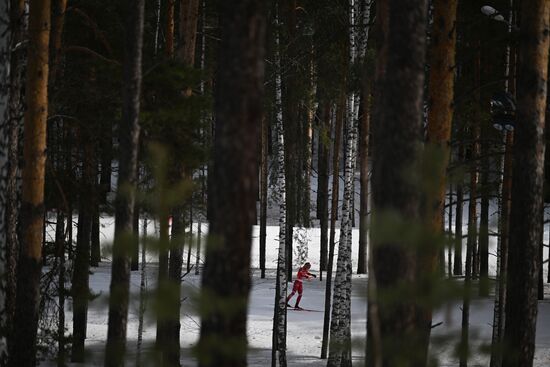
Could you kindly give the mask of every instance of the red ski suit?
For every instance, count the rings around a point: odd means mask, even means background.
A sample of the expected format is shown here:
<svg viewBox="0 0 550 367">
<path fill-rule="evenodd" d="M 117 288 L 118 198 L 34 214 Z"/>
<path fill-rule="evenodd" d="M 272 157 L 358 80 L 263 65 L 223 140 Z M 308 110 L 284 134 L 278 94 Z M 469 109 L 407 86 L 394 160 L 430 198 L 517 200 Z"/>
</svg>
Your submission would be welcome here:
<svg viewBox="0 0 550 367">
<path fill-rule="evenodd" d="M 313 275 L 308 272 L 309 271 L 304 268 L 300 268 L 298 271 L 297 276 L 294 282 L 292 292 L 288 295 L 287 300 L 287 302 L 294 296 L 296 292 L 298 293 L 298 297 L 296 303 L 296 307 L 298 307 L 300 301 L 302 296 L 303 290 L 303 279 L 309 279 L 313 277 Z"/>
</svg>

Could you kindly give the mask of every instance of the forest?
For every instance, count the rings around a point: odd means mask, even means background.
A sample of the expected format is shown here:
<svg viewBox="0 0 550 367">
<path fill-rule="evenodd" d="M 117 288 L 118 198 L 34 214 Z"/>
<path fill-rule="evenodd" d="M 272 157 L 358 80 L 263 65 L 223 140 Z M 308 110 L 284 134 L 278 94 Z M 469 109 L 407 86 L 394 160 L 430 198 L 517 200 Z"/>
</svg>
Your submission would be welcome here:
<svg viewBox="0 0 550 367">
<path fill-rule="evenodd" d="M 191 367 L 437 367 L 542 367 L 550 364 L 550 152 L 545 147 L 550 138 L 550 0 L 0 0 L 0 367 L 130 366 Z"/>
</svg>

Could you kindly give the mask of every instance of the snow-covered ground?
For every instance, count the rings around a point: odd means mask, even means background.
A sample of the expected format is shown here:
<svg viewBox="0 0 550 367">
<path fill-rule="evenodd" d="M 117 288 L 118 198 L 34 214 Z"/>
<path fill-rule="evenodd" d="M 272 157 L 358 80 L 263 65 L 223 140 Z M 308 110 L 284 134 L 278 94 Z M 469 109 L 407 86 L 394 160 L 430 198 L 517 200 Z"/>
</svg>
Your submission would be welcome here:
<svg viewBox="0 0 550 367">
<path fill-rule="evenodd" d="M 272 323 L 275 277 L 274 271 L 268 271 L 266 279 L 260 279 L 259 273 L 256 269 L 253 273 L 253 284 L 249 306 L 248 329 L 249 347 L 249 365 L 253 367 L 269 365 L 271 356 Z M 288 311 L 288 354 L 289 366 L 323 366 L 327 362 L 319 359 L 320 354 L 323 319 L 323 312 Z M 107 330 L 106 296 L 108 291 L 110 279 L 110 264 L 102 264 L 90 278 L 91 290 L 102 295 L 91 302 L 88 317 L 88 337 L 86 341 L 86 347 L 89 352 L 87 365 L 101 365 Z M 432 347 L 432 354 L 440 359 L 442 366 L 454 366 L 458 364 L 453 352 L 458 342 L 461 322 L 461 301 L 452 301 L 437 311 L 434 317 L 434 323 L 443 322 L 441 326 L 436 327 L 433 332 L 433 342 L 445 338 L 445 344 Z M 196 366 L 196 362 L 192 354 L 192 348 L 199 338 L 199 320 L 194 305 L 194 297 L 199 290 L 200 278 L 192 273 L 184 279 L 182 296 L 185 300 L 182 305 L 181 318 L 182 362 L 184 366 Z M 472 354 L 470 366 L 488 366 L 488 354 L 482 350 L 491 341 L 491 328 L 493 303 L 491 299 L 473 300 L 470 319 Z M 352 316 L 353 359 L 361 366 L 364 355 L 366 327 L 366 277 L 355 275 L 353 279 Z M 550 301 L 540 302 L 537 336 L 536 367 L 547 366 L 550 362 Z M 128 334 L 129 362 L 135 361 L 136 355 L 140 273 L 133 271 L 131 280 L 132 302 L 129 312 Z M 316 311 L 323 311 L 325 282 L 315 279 L 306 283 L 301 305 L 305 308 Z M 144 333 L 144 349 L 141 355 L 145 362 L 150 356 L 156 332 L 154 320 L 150 305 L 148 305 Z M 154 289 L 156 274 L 156 265 L 150 265 L 148 271 L 148 291 Z M 69 307 L 67 328 L 71 328 L 71 316 Z M 53 365 L 53 361 L 43 365 Z"/>
<path fill-rule="evenodd" d="M 258 268 L 259 247 L 258 226 L 253 231 L 252 269 L 253 284 L 249 306 L 248 328 L 249 344 L 249 365 L 253 367 L 270 363 L 271 351 L 273 306 L 275 286 L 274 269 L 276 264 L 278 227 L 270 225 L 267 230 L 267 264 L 268 270 L 266 279 L 260 279 Z M 112 239 L 113 218 L 102 219 L 102 236 L 104 261 L 99 268 L 92 269 L 93 273 L 90 277 L 90 285 L 93 292 L 101 295 L 90 303 L 88 318 L 88 336 L 85 346 L 89 352 L 88 365 L 101 365 L 107 330 L 107 296 L 110 280 L 109 246 Z M 320 354 L 323 320 L 323 312 L 310 312 L 288 311 L 288 352 L 289 366 L 323 366 L 326 362 L 319 359 Z M 458 364 L 454 351 L 459 339 L 462 302 L 454 299 L 435 313 L 434 323 L 443 322 L 433 332 L 431 353 L 441 361 L 440 366 L 454 366 Z M 184 366 L 197 366 L 191 350 L 198 339 L 200 321 L 194 306 L 194 298 L 200 287 L 200 277 L 191 272 L 184 279 L 182 296 L 184 300 L 181 313 L 182 362 Z M 487 346 L 490 342 L 493 307 L 493 299 L 478 299 L 473 301 L 470 315 L 472 355 L 470 366 L 488 366 Z M 366 277 L 354 275 L 352 302 L 352 337 L 354 341 L 353 358 L 357 365 L 363 365 L 366 319 Z M 535 367 L 550 365 L 550 301 L 541 301 L 539 309 Z M 133 272 L 131 280 L 132 303 L 129 311 L 128 330 L 129 360 L 135 361 L 137 339 L 140 272 Z M 301 305 L 305 308 L 317 311 L 323 311 L 324 302 L 325 282 L 317 279 L 306 283 L 304 296 Z M 313 264 L 313 272 L 318 270 L 320 230 L 316 228 L 306 230 L 296 229 L 308 246 L 308 260 Z M 153 313 L 149 304 L 143 336 L 144 340 L 144 365 L 147 365 L 147 354 L 151 352 L 156 330 Z M 147 291 L 154 291 L 156 276 L 156 260 L 154 252 L 147 255 L 151 263 L 147 265 Z M 72 314 L 68 303 L 66 320 L 69 333 L 72 328 Z M 358 229 L 353 231 L 353 254 L 357 254 Z M 154 234 L 154 226 L 151 221 L 148 227 L 149 236 Z M 493 255 L 491 261 L 491 270 L 496 269 Z M 493 253 L 496 242 L 493 236 L 491 243 Z M 191 258 L 194 265 L 196 256 L 193 250 Z M 202 224 L 203 236 L 207 229 L 206 224 Z M 550 289 L 547 284 L 546 294 L 550 296 Z M 354 255 L 354 270 L 357 259 Z M 52 361 L 43 365 L 53 365 Z M 197 233 L 196 223 L 193 232 Z"/>
</svg>

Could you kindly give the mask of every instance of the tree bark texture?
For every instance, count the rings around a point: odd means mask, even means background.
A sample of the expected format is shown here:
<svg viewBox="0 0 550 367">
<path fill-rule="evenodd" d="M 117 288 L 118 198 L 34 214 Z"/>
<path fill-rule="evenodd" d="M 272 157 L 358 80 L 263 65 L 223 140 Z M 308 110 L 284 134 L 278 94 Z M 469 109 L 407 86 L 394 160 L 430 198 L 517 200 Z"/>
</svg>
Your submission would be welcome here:
<svg viewBox="0 0 550 367">
<path fill-rule="evenodd" d="M 385 238 L 374 231 L 379 226 L 391 226 L 394 220 L 406 226 L 414 226 L 420 219 L 420 197 L 411 168 L 418 162 L 420 146 L 425 55 L 426 51 L 426 24 L 427 2 L 423 0 L 404 2 L 389 0 L 379 13 L 389 18 L 381 21 L 392 26 L 382 30 L 377 42 L 378 56 L 382 62 L 377 63 L 377 74 L 375 105 L 373 116 L 373 174 L 372 178 L 373 206 L 373 230 L 370 235 L 373 248 L 373 265 L 376 279 L 377 297 L 379 304 L 378 315 L 383 346 L 382 365 L 415 365 L 419 359 L 414 296 L 405 292 L 399 299 L 388 297 L 391 292 L 414 287 L 416 271 L 416 245 L 412 238 L 395 237 Z M 373 327 L 370 321 L 367 327 Z"/>
<path fill-rule="evenodd" d="M 365 80 L 361 99 L 362 107 L 362 115 L 360 121 L 359 134 L 360 176 L 361 185 L 360 190 L 360 218 L 359 241 L 358 261 L 357 274 L 367 274 L 367 257 L 368 235 L 368 225 L 369 179 L 369 153 L 370 115 L 371 95 L 370 80 Z"/>
<path fill-rule="evenodd" d="M 240 0 L 219 3 L 221 38 L 219 45 L 219 58 L 225 62 L 224 67 L 218 69 L 217 82 L 215 97 L 216 127 L 214 147 L 214 164 L 212 175 L 216 184 L 213 188 L 213 203 L 205 263 L 203 272 L 201 296 L 201 332 L 198 349 L 200 366 L 246 366 L 247 341 L 246 330 L 248 297 L 251 285 L 250 266 L 251 233 L 255 210 L 258 174 L 257 155 L 262 113 L 262 98 L 263 94 L 265 21 L 262 0 Z M 238 207 L 239 215 L 234 214 Z"/>
<path fill-rule="evenodd" d="M 453 275 L 458 276 L 463 274 L 462 248 L 463 248 L 462 244 L 463 240 L 462 236 L 463 230 L 463 200 L 464 198 L 463 183 L 458 181 L 456 189 L 455 233 L 454 250 Z M 461 143 L 458 148 L 458 162 L 463 162 L 464 156 L 464 148 Z"/>
<path fill-rule="evenodd" d="M 330 231 L 329 240 L 329 249 L 326 280 L 323 331 L 321 354 L 322 359 L 327 358 L 329 342 L 330 319 L 332 299 L 332 272 L 334 259 L 335 245 L 335 226 L 338 207 L 339 191 L 339 170 L 340 154 L 341 138 L 344 119 L 345 103 L 345 94 L 341 91 L 335 121 L 335 135 L 333 153 L 333 175 L 332 186 L 331 209 Z"/>
<path fill-rule="evenodd" d="M 42 251 L 44 207 L 44 189 L 46 150 L 46 126 L 48 110 L 48 65 L 51 4 L 49 0 L 31 0 L 29 4 L 29 40 L 27 60 L 26 103 L 27 109 L 25 113 L 24 124 L 25 133 L 23 151 L 24 163 L 22 173 L 21 232 L 22 234 L 18 265 L 17 290 L 14 329 L 13 351 L 9 362 L 11 366 L 33 366 L 36 361 L 36 340 L 40 297 L 39 293 Z"/>
<path fill-rule="evenodd" d="M 454 85 L 455 73 L 457 0 L 434 0 L 433 4 L 433 25 L 431 33 L 431 41 L 428 60 L 430 67 L 428 86 L 429 92 L 428 103 L 429 107 L 426 139 L 428 152 L 433 154 L 426 155 L 426 165 L 433 168 L 433 176 L 429 178 L 431 190 L 427 192 L 424 207 L 426 224 L 433 235 L 427 244 L 419 253 L 418 275 L 420 280 L 424 285 L 425 296 L 430 296 L 433 289 L 433 283 L 438 281 L 437 267 L 440 252 L 443 246 L 442 236 L 444 225 L 444 208 L 447 185 L 447 170 L 450 154 L 450 143 L 454 106 Z M 422 342 L 424 365 L 427 361 L 432 319 L 432 307 L 428 305 L 420 309 L 419 324 Z"/>
<path fill-rule="evenodd" d="M 9 159 L 9 94 L 9 75 L 11 40 L 11 35 L 9 18 L 9 2 L 4 0 L 0 2 L 0 111 L 0 275 L 0 364 L 5 365 L 7 358 L 8 318 L 6 306 L 7 286 L 6 272 L 8 264 L 7 232 L 6 215 L 7 199 L 6 190 L 8 185 Z"/>
<path fill-rule="evenodd" d="M 21 180 L 21 176 L 19 153 L 19 133 L 22 126 L 23 104 L 23 77 L 26 53 L 23 48 L 14 48 L 22 40 L 26 32 L 27 25 L 24 21 L 25 0 L 10 0 L 11 47 L 12 51 L 10 57 L 10 79 L 8 141 L 8 172 L 6 194 L 6 261 L 6 306 L 7 322 L 6 327 L 9 335 L 13 334 L 13 322 L 15 318 L 16 278 L 16 274 L 19 249 L 19 238 L 17 225 L 19 214 L 19 200 Z"/>
<path fill-rule="evenodd" d="M 261 278 L 265 279 L 266 259 L 267 215 L 268 176 L 268 138 L 269 140 L 268 131 L 268 120 L 264 117 L 262 118 L 261 137 L 261 148 L 260 181 L 260 248 L 259 261 L 261 273 Z M 198 249 L 196 254 L 199 254 L 200 249 Z M 199 223 L 199 235 L 200 233 L 200 221 Z"/>
<path fill-rule="evenodd" d="M 181 327 L 180 318 L 181 294 L 181 283 L 183 259 L 183 254 L 185 229 L 184 212 L 183 208 L 179 207 L 174 210 L 173 218 L 171 243 L 170 247 L 169 270 L 168 277 L 170 281 L 170 287 L 163 300 L 163 304 L 167 306 L 166 337 L 165 345 L 163 348 L 164 353 L 163 360 L 163 366 L 180 367 L 180 331 Z"/>
<path fill-rule="evenodd" d="M 194 66 L 196 45 L 197 29 L 199 10 L 199 0 L 181 0 L 180 5 L 180 21 L 179 25 L 180 37 L 180 46 L 178 50 L 178 57 L 186 66 L 190 67 Z"/>
<path fill-rule="evenodd" d="M 521 8 L 521 28 L 520 33 L 517 87 L 518 104 L 517 119 L 520 124 L 515 132 L 513 171 L 512 175 L 511 210 L 509 234 L 509 248 L 507 282 L 506 315 L 504 338 L 506 352 L 503 357 L 503 367 L 531 367 L 533 363 L 537 313 L 537 282 L 539 267 L 539 254 L 542 207 L 543 174 L 545 143 L 543 134 L 545 121 L 549 39 L 550 2 L 542 0 L 522 1 Z"/>
<path fill-rule="evenodd" d="M 109 304 L 108 332 L 105 359 L 105 366 L 119 367 L 124 365 L 124 360 L 126 348 L 126 337 L 129 291 L 130 266 L 129 262 L 132 237 L 133 214 L 135 198 L 134 192 L 137 181 L 137 162 L 139 135 L 140 130 L 139 123 L 140 100 L 142 75 L 141 71 L 144 19 L 144 0 L 128 0 L 124 2 L 125 14 L 124 54 L 123 73 L 123 85 L 122 94 L 123 100 L 121 126 L 119 128 L 119 145 L 127 148 L 120 151 L 119 163 L 118 190 L 115 205 L 115 235 L 113 249 L 113 259 L 111 277 Z"/>
<path fill-rule="evenodd" d="M 318 158 L 318 177 L 317 216 L 320 221 L 320 228 L 321 232 L 320 243 L 320 272 L 327 270 L 328 228 L 328 186 L 329 182 L 328 177 L 328 158 L 330 151 L 329 140 L 331 111 L 329 101 L 325 101 L 321 106 L 319 111 L 321 117 L 319 121 Z"/>
<path fill-rule="evenodd" d="M 90 256 L 91 254 L 91 236 L 94 199 L 92 191 L 95 184 L 95 164 L 93 151 L 94 147 L 90 136 L 86 130 L 87 126 L 82 128 L 81 135 L 83 149 L 82 152 L 83 170 L 82 177 L 80 184 L 80 195 L 79 200 L 77 242 L 75 254 L 74 270 L 72 280 L 73 316 L 73 336 L 71 362 L 85 363 L 85 355 L 84 344 L 86 337 L 88 302 L 90 296 L 89 283 Z"/>
<path fill-rule="evenodd" d="M 287 289 L 287 250 L 286 241 L 287 231 L 286 184 L 285 145 L 285 139 L 283 119 L 282 87 L 280 45 L 280 33 L 277 29 L 275 44 L 276 71 L 275 94 L 276 122 L 277 146 L 278 188 L 277 196 L 279 207 L 279 242 L 276 281 L 276 287 L 274 307 L 273 347 L 272 366 L 286 367 L 287 363 L 286 348 L 287 311 L 286 307 Z M 276 26 L 279 27 L 278 16 L 276 14 Z"/>
</svg>

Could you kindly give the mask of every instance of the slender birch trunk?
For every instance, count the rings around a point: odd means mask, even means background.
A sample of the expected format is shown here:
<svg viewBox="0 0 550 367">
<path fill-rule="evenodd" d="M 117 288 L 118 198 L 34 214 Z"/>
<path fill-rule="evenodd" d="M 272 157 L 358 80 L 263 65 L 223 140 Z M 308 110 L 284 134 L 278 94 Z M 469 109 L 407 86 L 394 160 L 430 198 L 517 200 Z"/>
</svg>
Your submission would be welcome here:
<svg viewBox="0 0 550 367">
<path fill-rule="evenodd" d="M 341 138 L 344 119 L 345 101 L 345 94 L 342 92 L 339 100 L 334 124 L 335 126 L 335 133 L 333 153 L 333 177 L 332 186 L 331 209 L 330 231 L 329 242 L 329 251 L 327 268 L 324 311 L 323 332 L 321 354 L 321 359 L 326 359 L 328 354 L 329 338 L 330 318 L 332 298 L 332 278 L 335 247 L 335 226 L 338 207 L 339 193 L 339 170 Z"/>
<path fill-rule="evenodd" d="M 354 178 L 357 149 L 357 128 L 352 106 L 348 105 L 348 114 L 347 118 L 348 132 L 348 139 L 346 155 L 346 164 L 344 176 L 344 195 L 342 209 L 339 248 L 336 273 L 334 284 L 333 304 L 331 317 L 329 358 L 327 366 L 332 367 L 347 366 L 351 366 L 351 340 L 347 338 L 350 332 L 351 310 L 351 276 L 352 272 L 351 257 L 351 237 L 352 231 L 351 212 L 351 197 L 353 194 L 353 182 Z M 353 103 L 351 97 L 347 103 Z"/>
<path fill-rule="evenodd" d="M 352 272 L 351 251 L 353 220 L 352 212 L 354 191 L 355 171 L 357 159 L 357 129 L 358 103 L 355 92 L 348 96 L 347 127 L 347 137 L 344 182 L 344 194 L 341 220 L 339 248 L 334 286 L 333 303 L 330 327 L 330 341 L 329 356 L 327 366 L 332 367 L 351 366 L 351 341 L 350 337 L 351 313 L 351 278 Z M 358 34 L 356 29 L 358 16 L 357 11 L 357 0 L 349 0 L 349 17 L 350 34 L 349 43 L 349 62 L 353 67 L 357 58 L 357 42 Z"/>
<path fill-rule="evenodd" d="M 279 207 L 279 243 L 277 267 L 277 272 L 274 316 L 273 343 L 274 358 L 272 360 L 272 366 L 287 367 L 286 350 L 286 339 L 287 317 L 286 301 L 287 293 L 287 253 L 286 238 L 287 220 L 286 215 L 287 211 L 286 204 L 286 187 L 285 144 L 283 120 L 282 91 L 281 68 L 280 43 L 280 34 L 278 16 L 276 14 L 275 23 L 276 32 L 275 47 L 276 78 L 275 85 L 275 98 L 276 120 L 275 126 L 277 137 L 277 141 L 278 185 L 277 196 Z"/>
</svg>

